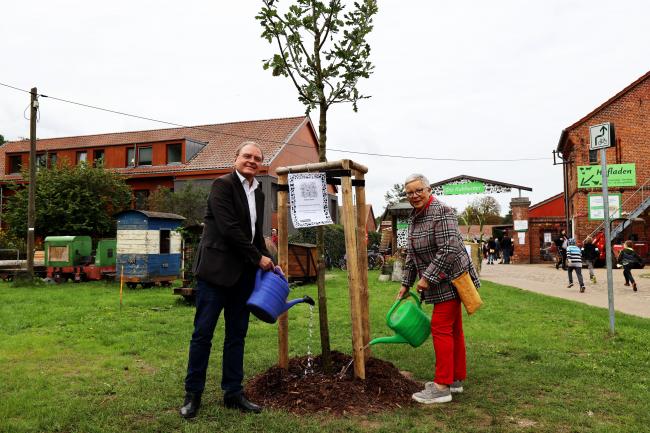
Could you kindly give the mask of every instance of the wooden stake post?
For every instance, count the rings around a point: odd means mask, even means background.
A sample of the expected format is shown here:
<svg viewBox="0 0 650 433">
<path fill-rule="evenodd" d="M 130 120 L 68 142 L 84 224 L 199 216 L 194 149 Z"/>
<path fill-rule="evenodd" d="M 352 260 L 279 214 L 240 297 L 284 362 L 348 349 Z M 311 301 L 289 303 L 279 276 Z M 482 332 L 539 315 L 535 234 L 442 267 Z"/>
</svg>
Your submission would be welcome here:
<svg viewBox="0 0 650 433">
<path fill-rule="evenodd" d="M 288 192 L 284 188 L 280 187 L 278 191 L 278 262 L 288 280 L 289 276 L 288 255 Z M 278 317 L 278 334 L 279 366 L 284 369 L 288 369 L 288 311 L 286 311 Z M 287 174 L 279 175 L 278 181 L 278 185 L 288 186 L 288 178 Z"/>
<path fill-rule="evenodd" d="M 352 345 L 355 377 L 365 380 L 365 363 L 369 350 L 364 356 L 364 347 L 369 343 L 369 312 L 367 274 L 366 221 L 367 216 L 365 199 L 364 176 L 367 171 L 367 167 L 349 160 L 332 161 L 287 167 L 281 167 L 277 169 L 279 189 L 278 194 L 278 261 L 288 278 L 288 189 L 288 173 L 294 173 L 338 171 L 341 177 L 341 186 L 343 206 L 343 219 L 346 248 L 352 332 Z M 279 364 L 281 368 L 288 369 L 288 316 L 286 312 L 279 319 Z M 356 210 L 352 191 L 353 185 L 356 193 Z M 351 177 L 353 172 L 355 177 L 354 183 Z"/>
</svg>

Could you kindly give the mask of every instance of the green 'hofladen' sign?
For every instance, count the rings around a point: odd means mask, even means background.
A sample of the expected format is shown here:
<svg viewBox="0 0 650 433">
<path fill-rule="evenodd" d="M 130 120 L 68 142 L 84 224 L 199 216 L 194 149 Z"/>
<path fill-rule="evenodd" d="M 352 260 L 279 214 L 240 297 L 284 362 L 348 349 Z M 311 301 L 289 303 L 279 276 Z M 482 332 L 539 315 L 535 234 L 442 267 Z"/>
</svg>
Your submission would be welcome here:
<svg viewBox="0 0 650 433">
<path fill-rule="evenodd" d="M 475 194 L 479 194 L 485 192 L 485 183 L 477 181 L 473 181 L 471 182 L 451 184 L 446 184 L 442 185 L 444 195 L 454 195 Z"/>
<path fill-rule="evenodd" d="M 607 164 L 607 179 L 608 187 L 615 187 L 636 186 L 636 170 L 634 162 L 625 164 Z M 602 187 L 602 170 L 600 165 L 591 165 L 589 166 L 578 166 L 578 188 L 591 188 Z"/>
</svg>

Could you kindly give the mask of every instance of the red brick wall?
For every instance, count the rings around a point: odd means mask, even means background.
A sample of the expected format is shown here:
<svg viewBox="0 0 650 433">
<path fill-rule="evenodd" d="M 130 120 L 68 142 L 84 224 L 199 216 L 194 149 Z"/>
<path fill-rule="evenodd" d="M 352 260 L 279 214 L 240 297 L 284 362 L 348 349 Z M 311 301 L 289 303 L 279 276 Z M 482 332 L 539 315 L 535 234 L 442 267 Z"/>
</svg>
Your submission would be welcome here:
<svg viewBox="0 0 650 433">
<path fill-rule="evenodd" d="M 316 137 L 312 131 L 310 125 L 305 125 L 299 130 L 298 130 L 291 140 L 271 163 L 269 169 L 269 175 L 277 176 L 275 170 L 279 167 L 297 165 L 318 162 L 319 159 L 317 150 L 318 146 L 318 142 Z"/>
<path fill-rule="evenodd" d="M 511 233 L 507 233 L 513 238 L 514 249 L 512 259 L 512 263 L 531 263 L 531 256 L 530 233 L 525 231 L 525 240 L 523 244 L 519 244 L 519 232 L 512 231 Z M 528 214 L 530 205 L 531 204 L 528 198 L 522 197 L 513 198 L 510 204 L 512 212 L 513 221 L 518 220 L 528 220 L 529 218 Z"/>
<path fill-rule="evenodd" d="M 547 232 L 551 233 L 551 243 L 558 237 L 560 233 L 565 227 L 564 217 L 531 218 L 529 214 L 529 233 L 528 231 L 531 256 L 530 254 L 531 263 L 546 263 L 542 258 L 541 251 L 544 239 L 544 233 Z"/>
<path fill-rule="evenodd" d="M 606 150 L 607 164 L 626 163 L 636 163 L 637 187 L 609 188 L 610 193 L 622 193 L 622 212 L 630 212 L 640 204 L 640 194 L 630 198 L 634 192 L 650 178 L 650 76 L 621 96 L 577 125 L 567 130 L 568 136 L 564 156 L 572 162 L 565 166 L 568 174 L 569 217 L 574 219 L 574 236 L 581 241 L 594 230 L 601 221 L 588 221 L 588 193 L 603 193 L 601 188 L 577 189 L 577 165 L 589 165 L 589 126 L 611 121 L 615 126 L 617 146 Z M 641 228 L 632 228 L 645 233 L 644 224 L 638 224 Z"/>
</svg>

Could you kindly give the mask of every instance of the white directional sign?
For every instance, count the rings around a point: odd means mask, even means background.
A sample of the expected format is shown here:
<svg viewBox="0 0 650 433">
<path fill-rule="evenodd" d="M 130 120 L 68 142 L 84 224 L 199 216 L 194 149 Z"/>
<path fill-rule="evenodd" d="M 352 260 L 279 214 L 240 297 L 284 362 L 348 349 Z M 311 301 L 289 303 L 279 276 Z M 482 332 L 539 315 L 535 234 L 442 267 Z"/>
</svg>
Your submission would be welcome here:
<svg viewBox="0 0 650 433">
<path fill-rule="evenodd" d="M 612 123 L 606 122 L 608 123 L 597 124 L 599 125 L 590 126 L 590 150 L 604 149 L 610 147 L 614 144 L 614 131 Z"/>
</svg>

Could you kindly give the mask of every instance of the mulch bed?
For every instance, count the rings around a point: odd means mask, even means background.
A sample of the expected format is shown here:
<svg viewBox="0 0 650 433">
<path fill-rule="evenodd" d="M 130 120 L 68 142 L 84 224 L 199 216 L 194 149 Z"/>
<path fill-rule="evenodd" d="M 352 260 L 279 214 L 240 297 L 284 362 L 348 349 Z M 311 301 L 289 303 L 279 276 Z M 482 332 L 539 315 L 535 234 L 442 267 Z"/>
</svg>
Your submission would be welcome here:
<svg viewBox="0 0 650 433">
<path fill-rule="evenodd" d="M 308 357 L 291 358 L 288 371 L 275 366 L 248 381 L 245 391 L 249 399 L 265 407 L 284 410 L 297 414 L 325 412 L 340 415 L 358 415 L 396 409 L 417 404 L 411 400 L 411 395 L 422 389 L 423 385 L 407 378 L 390 362 L 371 357 L 366 363 L 366 381 L 354 379 L 353 365 L 342 375 L 340 375 L 351 360 L 351 356 L 333 350 L 332 354 L 332 373 L 324 374 L 320 355 L 313 358 L 313 373 L 305 374 L 308 364 Z"/>
</svg>

